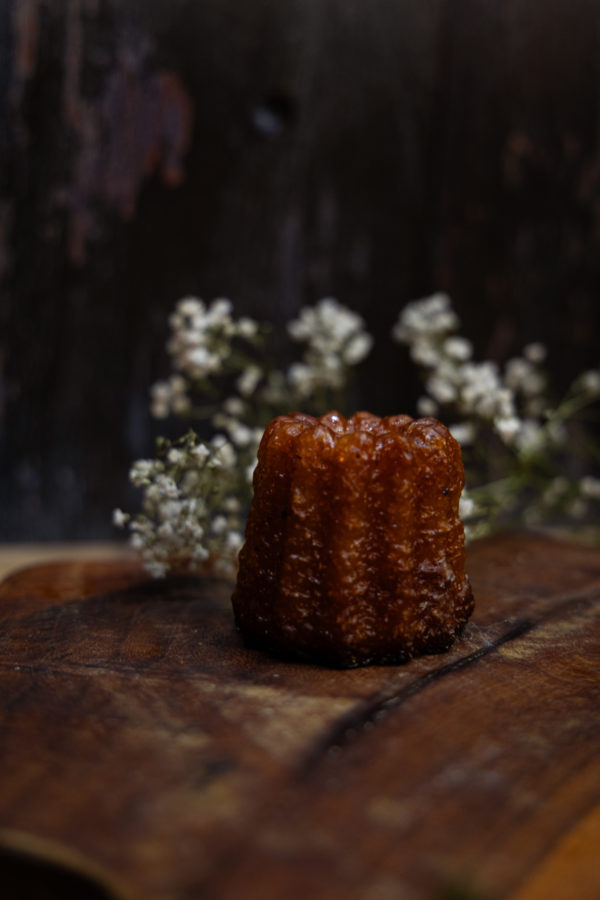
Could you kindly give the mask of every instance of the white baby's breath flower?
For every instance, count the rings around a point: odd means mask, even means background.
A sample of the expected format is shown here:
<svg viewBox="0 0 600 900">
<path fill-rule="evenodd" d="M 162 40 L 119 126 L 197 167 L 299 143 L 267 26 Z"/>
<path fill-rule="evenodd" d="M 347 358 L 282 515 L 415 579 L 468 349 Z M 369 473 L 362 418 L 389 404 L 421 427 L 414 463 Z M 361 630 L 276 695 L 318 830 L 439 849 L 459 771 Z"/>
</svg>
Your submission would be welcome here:
<svg viewBox="0 0 600 900">
<path fill-rule="evenodd" d="M 206 444 L 202 443 L 198 443 L 191 452 L 195 459 L 202 464 L 209 458 L 210 454 L 210 449 Z"/>
<path fill-rule="evenodd" d="M 168 381 L 158 381 L 151 388 L 151 413 L 156 418 L 165 418 L 172 412 L 183 415 L 189 412 L 190 406 L 190 401 L 187 395 L 188 385 L 186 380 L 178 375 L 172 375 Z"/>
<path fill-rule="evenodd" d="M 210 554 L 207 548 L 202 545 L 198 543 L 193 548 L 191 553 L 191 557 L 192 561 L 197 563 L 206 561 L 209 558 Z"/>
<path fill-rule="evenodd" d="M 185 360 L 186 368 L 190 370 L 191 374 L 195 377 L 199 378 L 209 373 L 216 371 L 219 366 L 219 359 L 217 355 L 211 352 L 204 346 L 195 346 L 187 352 Z"/>
<path fill-rule="evenodd" d="M 174 526 L 173 521 L 167 519 L 161 523 L 157 530 L 157 534 L 164 539 L 170 539 L 174 537 L 176 532 Z"/>
<path fill-rule="evenodd" d="M 459 516 L 462 520 L 466 520 L 472 517 L 477 513 L 475 501 L 464 492 L 459 499 Z"/>
<path fill-rule="evenodd" d="M 232 311 L 232 303 L 229 299 L 223 298 L 216 298 L 209 308 L 207 314 L 208 321 L 212 323 L 220 323 L 229 319 Z"/>
<path fill-rule="evenodd" d="M 497 365 L 490 361 L 478 363 L 465 363 L 461 365 L 458 371 L 460 382 L 460 404 L 464 412 L 468 414 L 473 414 L 485 419 L 492 419 L 496 413 L 499 401 L 501 386 Z"/>
<path fill-rule="evenodd" d="M 325 298 L 318 303 L 314 309 L 315 317 L 331 334 L 341 344 L 362 327 L 363 321 L 359 315 L 343 306 L 334 298 Z"/>
<path fill-rule="evenodd" d="M 530 362 L 536 365 L 540 364 L 545 360 L 547 353 L 546 347 L 541 342 L 535 342 L 527 345 L 523 350 L 523 356 Z"/>
<path fill-rule="evenodd" d="M 450 426 L 449 428 L 450 432 L 455 439 L 459 443 L 463 446 L 468 446 L 472 444 L 475 438 L 475 428 L 473 422 L 462 422 Z"/>
<path fill-rule="evenodd" d="M 326 376 L 327 383 L 335 387 L 342 385 L 344 377 L 343 370 L 343 360 L 336 353 L 326 353 L 321 357 L 322 374 Z"/>
<path fill-rule="evenodd" d="M 217 535 L 222 534 L 227 530 L 227 520 L 225 516 L 219 515 L 214 518 L 212 522 L 212 529 L 213 533 Z"/>
<path fill-rule="evenodd" d="M 600 479 L 592 476 L 584 476 L 579 483 L 580 491 L 582 496 L 589 499 L 600 500 Z"/>
<path fill-rule="evenodd" d="M 258 323 L 252 319 L 247 317 L 241 317 L 238 322 L 238 333 L 241 337 L 248 338 L 254 337 L 258 332 Z"/>
<path fill-rule="evenodd" d="M 204 303 L 196 297 L 189 296 L 181 299 L 176 306 L 177 313 L 181 316 L 193 316 L 204 313 L 205 309 Z"/>
<path fill-rule="evenodd" d="M 252 430 L 247 426 L 236 421 L 230 423 L 228 430 L 231 438 L 234 444 L 239 447 L 246 447 L 252 442 L 253 434 Z"/>
<path fill-rule="evenodd" d="M 189 386 L 187 381 L 181 375 L 173 374 L 169 379 L 170 398 L 171 410 L 177 415 L 186 415 L 190 410 L 191 404 L 188 394 Z"/>
<path fill-rule="evenodd" d="M 188 388 L 188 383 L 184 377 L 178 374 L 172 374 L 169 379 L 168 382 L 171 392 L 175 394 L 182 394 L 186 392 Z"/>
<path fill-rule="evenodd" d="M 236 385 L 238 389 L 243 396 L 248 397 L 254 393 L 260 380 L 262 374 L 260 368 L 254 365 L 251 365 L 241 374 L 237 380 Z"/>
<path fill-rule="evenodd" d="M 422 308 L 428 315 L 433 317 L 446 314 L 447 312 L 453 313 L 451 304 L 451 300 L 448 294 L 444 292 L 437 292 L 421 301 L 416 301 L 416 303 L 421 303 Z"/>
<path fill-rule="evenodd" d="M 179 527 L 180 532 L 187 542 L 196 542 L 201 541 L 205 533 L 204 529 L 196 519 L 192 516 L 187 516 L 182 522 Z"/>
<path fill-rule="evenodd" d="M 112 519 L 114 527 L 122 528 L 128 523 L 130 519 L 130 515 L 124 512 L 119 508 L 113 509 Z"/>
<path fill-rule="evenodd" d="M 420 416 L 429 417 L 437 415 L 439 408 L 436 402 L 431 398 L 427 396 L 421 396 L 417 402 L 417 410 Z"/>
<path fill-rule="evenodd" d="M 235 396 L 230 397 L 224 402 L 223 407 L 228 414 L 238 417 L 244 415 L 246 408 L 244 401 L 240 398 Z"/>
<path fill-rule="evenodd" d="M 369 353 L 372 345 L 372 338 L 364 329 L 364 322 L 359 315 L 343 306 L 333 298 L 326 298 L 313 307 L 305 307 L 300 310 L 299 318 L 288 324 L 288 332 L 294 340 L 306 343 L 303 361 L 292 365 L 288 371 L 288 383 L 292 391 L 301 399 L 307 398 L 318 390 L 338 390 L 344 387 L 347 376 L 347 367 L 355 365 Z M 274 382 L 269 388 L 275 387 Z"/>
<path fill-rule="evenodd" d="M 517 357 L 508 361 L 505 368 L 505 382 L 508 387 L 514 390 L 519 390 L 527 396 L 534 396 L 540 393 L 545 388 L 545 379 L 542 373 L 540 373 L 528 359 Z"/>
<path fill-rule="evenodd" d="M 600 370 L 588 370 L 582 374 L 578 380 L 579 385 L 583 391 L 593 397 L 600 395 Z"/>
<path fill-rule="evenodd" d="M 143 535 L 136 532 L 132 534 L 132 535 L 129 541 L 131 547 L 136 550 L 140 550 L 145 547 L 145 539 Z"/>
<path fill-rule="evenodd" d="M 522 420 L 519 430 L 515 438 L 515 442 L 520 452 L 524 456 L 528 456 L 540 452 L 544 445 L 544 432 L 542 427 L 534 420 Z"/>
<path fill-rule="evenodd" d="M 497 390 L 496 395 L 497 416 L 501 419 L 511 419 L 515 417 L 515 401 L 513 391 L 504 387 Z"/>
<path fill-rule="evenodd" d="M 225 467 L 231 468 L 235 465 L 236 459 L 235 453 L 234 449 L 230 443 L 221 448 L 217 451 L 217 455 L 220 460 Z"/>
<path fill-rule="evenodd" d="M 436 335 L 441 336 L 454 330 L 460 324 L 457 315 L 451 307 L 450 299 L 447 294 L 440 293 L 408 303 L 402 311 L 392 333 L 393 338 L 400 343 L 410 343 L 419 337 Z"/>
<path fill-rule="evenodd" d="M 292 339 L 299 342 L 304 340 L 309 337 L 309 329 L 306 315 L 303 309 L 299 318 L 291 321 L 287 325 L 287 329 L 288 333 Z"/>
<path fill-rule="evenodd" d="M 129 476 L 132 483 L 137 487 L 143 486 L 156 472 L 161 470 L 162 466 L 159 461 L 146 459 L 141 459 L 134 462 L 131 467 Z"/>
<path fill-rule="evenodd" d="M 179 491 L 174 479 L 165 474 L 160 474 L 156 476 L 155 483 L 156 489 L 160 492 L 161 496 L 167 499 L 177 499 L 179 496 Z"/>
<path fill-rule="evenodd" d="M 170 412 L 171 391 L 168 383 L 163 381 L 158 381 L 150 388 L 151 398 L 151 414 L 156 418 L 167 418 Z"/>
<path fill-rule="evenodd" d="M 130 529 L 132 532 L 136 532 L 143 536 L 147 536 L 151 534 L 153 528 L 152 524 L 149 520 L 142 517 L 139 517 L 130 523 Z"/>
<path fill-rule="evenodd" d="M 460 336 L 451 336 L 444 341 L 443 346 L 444 352 L 450 357 L 459 361 L 465 361 L 471 358 L 473 351 L 473 347 L 470 341 Z"/>
<path fill-rule="evenodd" d="M 420 338 L 411 345 L 410 353 L 412 360 L 416 363 L 421 366 L 433 368 L 439 364 L 441 359 L 441 354 L 440 349 L 437 343 L 424 338 Z"/>
<path fill-rule="evenodd" d="M 215 448 L 211 462 L 217 467 L 222 466 L 226 468 L 232 468 L 236 462 L 236 455 L 233 447 L 223 436 L 219 435 L 212 443 Z"/>
<path fill-rule="evenodd" d="M 241 533 L 234 531 L 230 531 L 227 535 L 225 541 L 226 548 L 233 553 L 237 553 L 243 543 L 243 536 Z"/>
<path fill-rule="evenodd" d="M 151 487 L 146 493 L 146 498 L 150 497 L 153 500 L 158 501 L 159 505 L 156 511 L 158 518 L 163 522 L 169 521 L 173 523 L 177 523 L 183 511 L 183 503 L 179 500 L 157 491 L 154 494 Z"/>
<path fill-rule="evenodd" d="M 144 563 L 144 567 L 150 576 L 157 579 L 165 577 L 167 570 L 167 566 L 166 562 L 155 559 L 150 559 Z"/>
<path fill-rule="evenodd" d="M 345 362 L 350 365 L 355 365 L 367 356 L 371 349 L 373 344 L 373 338 L 368 334 L 361 332 L 354 335 L 346 346 L 343 351 L 343 357 Z"/>
<path fill-rule="evenodd" d="M 293 363 L 288 370 L 288 376 L 290 383 L 300 396 L 308 396 L 313 389 L 314 377 L 312 369 L 307 365 L 303 363 Z"/>
<path fill-rule="evenodd" d="M 172 396 L 171 402 L 172 410 L 175 415 L 184 416 L 190 413 L 191 405 L 189 398 L 186 395 L 176 394 Z"/>
<path fill-rule="evenodd" d="M 497 417 L 494 422 L 494 427 L 497 432 L 504 443 L 511 444 L 519 433 L 521 426 L 521 421 L 515 416 Z"/>
<path fill-rule="evenodd" d="M 426 385 L 427 390 L 437 402 L 442 404 L 451 402 L 457 399 L 457 391 L 455 385 L 436 374 L 427 380 Z"/>
</svg>

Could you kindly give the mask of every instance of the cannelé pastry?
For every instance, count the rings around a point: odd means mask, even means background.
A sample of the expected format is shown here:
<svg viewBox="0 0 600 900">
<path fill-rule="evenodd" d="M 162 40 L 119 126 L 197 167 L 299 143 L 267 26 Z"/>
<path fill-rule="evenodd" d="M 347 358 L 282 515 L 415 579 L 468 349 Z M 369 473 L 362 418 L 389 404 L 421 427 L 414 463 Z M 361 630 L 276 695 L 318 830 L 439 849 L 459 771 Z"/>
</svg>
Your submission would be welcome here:
<svg viewBox="0 0 600 900">
<path fill-rule="evenodd" d="M 362 411 L 347 419 L 334 411 L 318 418 L 298 413 L 278 417 L 268 425 L 260 445 L 254 479 L 254 497 L 239 561 L 237 584 L 232 599 L 236 622 L 247 644 L 284 657 L 308 660 L 338 667 L 402 662 L 416 655 L 448 649 L 473 609 L 472 591 L 465 570 L 464 533 L 457 509 L 465 478 L 459 445 L 445 426 L 433 418 L 414 419 L 401 415 L 382 418 Z"/>
</svg>

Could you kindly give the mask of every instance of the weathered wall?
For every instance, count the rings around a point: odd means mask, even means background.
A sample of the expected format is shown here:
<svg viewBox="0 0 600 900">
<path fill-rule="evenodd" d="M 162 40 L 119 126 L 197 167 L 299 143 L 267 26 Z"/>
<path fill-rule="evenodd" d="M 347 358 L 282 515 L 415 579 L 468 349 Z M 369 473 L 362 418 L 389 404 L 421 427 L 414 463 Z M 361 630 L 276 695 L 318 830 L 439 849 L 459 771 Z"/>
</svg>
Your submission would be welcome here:
<svg viewBox="0 0 600 900">
<path fill-rule="evenodd" d="M 6 0 L 0 7 L 0 195 L 1 535 L 4 539 L 89 536 L 110 533 L 111 506 L 125 502 L 127 466 L 133 457 L 150 453 L 156 428 L 147 415 L 147 388 L 167 368 L 163 348 L 167 312 L 181 294 L 229 295 L 240 310 L 281 323 L 305 303 L 330 293 L 363 313 L 383 344 L 366 368 L 357 403 L 379 412 L 412 409 L 416 384 L 401 354 L 385 337 L 403 302 L 438 288 L 450 291 L 480 352 L 504 358 L 535 337 L 548 342 L 559 386 L 580 367 L 598 363 L 600 260 L 600 9 L 594 0 L 432 0 L 416 3 L 405 0 L 170 0 Z"/>
</svg>

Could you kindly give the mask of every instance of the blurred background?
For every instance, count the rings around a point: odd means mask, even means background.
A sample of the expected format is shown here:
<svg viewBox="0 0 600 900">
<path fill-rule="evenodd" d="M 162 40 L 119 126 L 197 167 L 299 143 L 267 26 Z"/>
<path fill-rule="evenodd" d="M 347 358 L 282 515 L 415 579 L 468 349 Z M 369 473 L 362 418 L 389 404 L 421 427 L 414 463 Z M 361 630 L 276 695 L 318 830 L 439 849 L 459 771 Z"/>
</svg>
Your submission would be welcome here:
<svg viewBox="0 0 600 900">
<path fill-rule="evenodd" d="M 34 540 L 112 537 L 111 509 L 118 504 L 136 508 L 126 476 L 132 459 L 152 454 L 155 436 L 166 429 L 147 412 L 151 382 L 167 375 L 167 318 L 176 300 L 186 294 L 231 297 L 237 314 L 248 314 L 281 328 L 302 307 L 330 294 L 363 315 L 378 347 L 362 368 L 356 403 L 377 413 L 413 412 L 418 390 L 413 365 L 388 335 L 404 303 L 439 289 L 449 292 L 480 358 L 506 359 L 532 340 L 545 342 L 557 392 L 581 369 L 598 365 L 600 268 L 600 5 L 594 0 L 255 0 L 4 0 L 0 5 L 0 463 L 0 540 Z"/>
</svg>

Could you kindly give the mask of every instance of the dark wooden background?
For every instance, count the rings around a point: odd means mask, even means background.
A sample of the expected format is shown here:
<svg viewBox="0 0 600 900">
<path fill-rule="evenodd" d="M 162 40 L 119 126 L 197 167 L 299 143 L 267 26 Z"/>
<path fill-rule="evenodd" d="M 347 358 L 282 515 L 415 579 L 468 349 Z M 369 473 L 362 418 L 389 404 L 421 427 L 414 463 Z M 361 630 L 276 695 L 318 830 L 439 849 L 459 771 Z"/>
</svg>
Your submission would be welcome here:
<svg viewBox="0 0 600 900">
<path fill-rule="evenodd" d="M 252 0 L 4 0 L 0 5 L 0 378 L 1 430 L 0 539 L 98 537 L 111 534 L 110 508 L 131 502 L 125 473 L 132 458 L 150 454 L 157 428 L 147 415 L 147 387 L 168 370 L 163 347 L 169 310 L 182 294 L 231 296 L 238 310 L 282 324 L 304 304 L 330 294 L 363 313 L 382 346 L 364 368 L 356 403 L 381 413 L 413 410 L 417 384 L 405 358 L 386 336 L 403 303 L 439 288 L 450 291 L 479 352 L 502 360 L 533 338 L 548 342 L 557 389 L 581 368 L 598 364 L 600 261 L 600 4 L 595 0 Z"/>
</svg>

